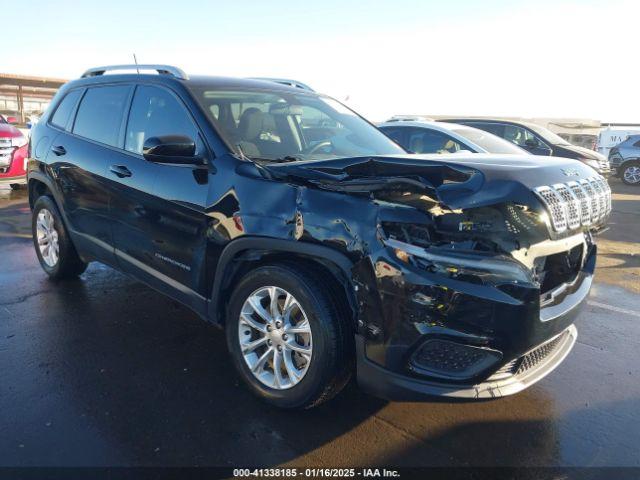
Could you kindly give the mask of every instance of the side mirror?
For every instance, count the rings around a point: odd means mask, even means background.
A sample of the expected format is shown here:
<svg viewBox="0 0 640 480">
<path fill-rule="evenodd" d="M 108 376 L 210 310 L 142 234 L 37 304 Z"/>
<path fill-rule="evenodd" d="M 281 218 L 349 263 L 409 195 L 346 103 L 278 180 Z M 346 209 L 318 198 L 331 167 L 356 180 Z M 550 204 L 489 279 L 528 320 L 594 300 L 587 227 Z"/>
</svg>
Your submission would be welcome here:
<svg viewBox="0 0 640 480">
<path fill-rule="evenodd" d="M 7 123 L 12 124 L 17 124 L 18 122 L 17 118 L 13 116 L 8 116 L 10 117 L 6 117 L 6 119 Z"/>
<path fill-rule="evenodd" d="M 188 164 L 203 164 L 202 158 L 196 155 L 196 145 L 193 139 L 180 135 L 164 135 L 166 136 L 150 137 L 145 140 L 143 147 L 143 155 L 146 160 L 157 163 Z"/>
</svg>

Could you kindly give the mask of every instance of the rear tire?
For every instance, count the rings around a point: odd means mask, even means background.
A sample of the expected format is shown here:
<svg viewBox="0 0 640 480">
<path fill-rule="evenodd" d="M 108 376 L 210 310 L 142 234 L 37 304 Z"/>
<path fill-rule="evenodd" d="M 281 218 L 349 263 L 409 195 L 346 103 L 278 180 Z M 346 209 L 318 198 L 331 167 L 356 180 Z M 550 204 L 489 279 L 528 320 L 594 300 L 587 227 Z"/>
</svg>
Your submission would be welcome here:
<svg viewBox="0 0 640 480">
<path fill-rule="evenodd" d="M 312 408 L 332 398 L 347 384 L 353 369 L 353 332 L 344 318 L 340 318 L 338 304 L 330 284 L 331 279 L 316 270 L 282 263 L 260 267 L 248 273 L 236 286 L 229 301 L 226 320 L 226 334 L 228 347 L 238 372 L 252 392 L 267 402 L 281 408 Z M 306 346 L 305 355 L 300 354 L 301 344 Z M 248 347 L 261 341 L 261 346 L 254 348 Z M 290 331 L 307 333 L 285 335 Z M 296 349 L 290 351 L 291 342 Z M 271 302 L 271 298 L 277 299 L 275 304 Z"/>
<path fill-rule="evenodd" d="M 623 165 L 620 172 L 620 177 L 625 184 L 630 185 L 640 186 L 640 162 L 628 162 Z"/>
<path fill-rule="evenodd" d="M 53 279 L 64 279 L 76 277 L 86 270 L 87 264 L 81 260 L 69 237 L 58 208 L 52 198 L 48 196 L 41 196 L 36 201 L 33 208 L 32 229 L 34 245 L 39 262 L 44 271 Z"/>
</svg>

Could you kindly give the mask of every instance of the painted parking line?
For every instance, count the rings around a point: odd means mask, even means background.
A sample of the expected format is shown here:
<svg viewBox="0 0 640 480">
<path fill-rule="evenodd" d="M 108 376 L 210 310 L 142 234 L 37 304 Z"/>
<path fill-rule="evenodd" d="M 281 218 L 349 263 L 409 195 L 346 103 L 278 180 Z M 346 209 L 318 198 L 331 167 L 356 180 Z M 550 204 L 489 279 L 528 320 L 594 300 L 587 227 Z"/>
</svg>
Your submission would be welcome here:
<svg viewBox="0 0 640 480">
<path fill-rule="evenodd" d="M 640 312 L 630 310 L 610 305 L 602 303 L 595 301 L 590 300 L 586 303 L 589 305 L 601 308 L 620 313 L 637 317 L 640 317 Z"/>
</svg>

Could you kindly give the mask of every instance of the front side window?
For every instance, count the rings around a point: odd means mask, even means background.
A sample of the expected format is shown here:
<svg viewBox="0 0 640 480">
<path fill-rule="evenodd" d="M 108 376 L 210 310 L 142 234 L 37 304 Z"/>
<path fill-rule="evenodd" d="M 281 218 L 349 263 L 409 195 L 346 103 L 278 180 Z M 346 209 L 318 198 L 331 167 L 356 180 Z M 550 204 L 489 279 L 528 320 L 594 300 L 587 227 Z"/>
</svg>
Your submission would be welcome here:
<svg viewBox="0 0 640 480">
<path fill-rule="evenodd" d="M 340 103 L 327 97 L 303 93 L 252 90 L 242 91 L 224 91 L 204 88 L 193 89 L 194 95 L 217 130 L 232 149 L 251 158 L 267 160 L 309 160 L 374 155 L 405 154 L 404 150 L 377 129 Z"/>
<path fill-rule="evenodd" d="M 408 135 L 407 142 L 407 146 L 408 150 L 414 153 L 437 154 L 444 154 L 455 153 L 461 150 L 468 150 L 468 147 L 442 132 L 426 129 L 413 128 Z"/>
<path fill-rule="evenodd" d="M 74 125 L 73 132 L 78 135 L 111 146 L 117 146 L 120 129 L 123 120 L 123 116 L 130 90 L 130 86 L 108 86 L 104 87 L 96 87 L 88 89 L 80 104 Z"/>
<path fill-rule="evenodd" d="M 63 129 L 67 127 L 72 112 L 81 94 L 81 90 L 74 90 L 70 92 L 63 98 L 52 117 L 51 122 L 54 125 Z"/>
<path fill-rule="evenodd" d="M 136 90 L 132 104 L 126 131 L 125 149 L 131 152 L 141 154 L 145 140 L 151 137 L 157 137 L 167 135 L 180 135 L 185 136 L 197 142 L 198 138 L 197 129 L 185 108 L 176 97 L 164 89 L 152 86 L 139 86 Z"/>
<path fill-rule="evenodd" d="M 539 144 L 539 141 L 533 133 L 526 129 L 518 126 L 512 125 L 505 125 L 504 138 L 509 141 L 521 147 L 528 147 Z"/>
</svg>

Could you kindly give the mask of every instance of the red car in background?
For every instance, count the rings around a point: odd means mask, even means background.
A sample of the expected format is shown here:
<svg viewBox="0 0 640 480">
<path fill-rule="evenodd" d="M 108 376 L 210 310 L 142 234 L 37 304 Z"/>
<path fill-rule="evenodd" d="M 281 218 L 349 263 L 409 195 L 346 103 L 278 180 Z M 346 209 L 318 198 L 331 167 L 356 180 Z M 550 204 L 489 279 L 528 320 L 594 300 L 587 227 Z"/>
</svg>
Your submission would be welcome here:
<svg viewBox="0 0 640 480">
<path fill-rule="evenodd" d="M 23 133 L 10 123 L 8 122 L 6 118 L 0 115 L 0 185 L 10 185 L 12 189 L 17 189 L 22 185 L 26 185 L 26 164 L 28 144 L 28 140 Z"/>
</svg>

